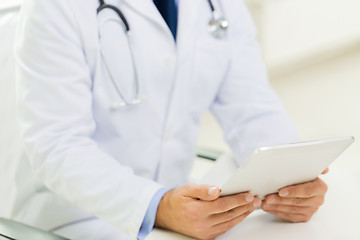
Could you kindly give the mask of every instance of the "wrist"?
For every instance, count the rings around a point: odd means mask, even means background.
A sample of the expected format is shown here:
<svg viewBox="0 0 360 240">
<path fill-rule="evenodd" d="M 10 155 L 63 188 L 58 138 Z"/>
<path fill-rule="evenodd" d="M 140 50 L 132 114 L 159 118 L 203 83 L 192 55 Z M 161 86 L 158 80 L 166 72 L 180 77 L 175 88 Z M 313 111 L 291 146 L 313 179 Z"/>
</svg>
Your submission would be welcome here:
<svg viewBox="0 0 360 240">
<path fill-rule="evenodd" d="M 170 195 L 172 191 L 168 191 L 170 192 L 165 193 L 161 200 L 160 201 L 157 211 L 155 221 L 154 227 L 163 228 L 167 228 L 167 226 L 166 221 L 167 223 L 166 216 L 168 211 L 166 210 L 168 209 L 169 195 Z"/>
</svg>

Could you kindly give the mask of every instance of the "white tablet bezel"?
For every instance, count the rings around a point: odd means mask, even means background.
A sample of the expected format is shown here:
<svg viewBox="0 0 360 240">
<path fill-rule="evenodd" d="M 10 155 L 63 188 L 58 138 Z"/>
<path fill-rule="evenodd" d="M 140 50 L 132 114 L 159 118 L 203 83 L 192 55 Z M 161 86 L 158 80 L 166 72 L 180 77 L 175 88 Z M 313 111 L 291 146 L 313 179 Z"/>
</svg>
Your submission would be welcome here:
<svg viewBox="0 0 360 240">
<path fill-rule="evenodd" d="M 273 146 L 260 148 L 255 151 L 246 162 L 239 167 L 235 172 L 221 187 L 221 196 L 225 196 L 248 191 L 262 199 L 269 194 L 278 192 L 279 189 L 283 187 L 311 181 L 315 179 L 343 152 L 354 142 L 354 137 L 347 137 L 343 138 L 331 139 L 326 140 L 305 142 Z"/>
</svg>

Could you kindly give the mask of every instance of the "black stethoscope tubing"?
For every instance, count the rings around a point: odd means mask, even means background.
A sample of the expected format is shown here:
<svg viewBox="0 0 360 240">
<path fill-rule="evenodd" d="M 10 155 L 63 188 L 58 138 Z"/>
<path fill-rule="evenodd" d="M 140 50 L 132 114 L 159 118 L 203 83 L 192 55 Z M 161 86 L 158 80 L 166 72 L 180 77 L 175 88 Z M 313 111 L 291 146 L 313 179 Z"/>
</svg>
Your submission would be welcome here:
<svg viewBox="0 0 360 240">
<path fill-rule="evenodd" d="M 113 109 L 125 108 L 133 105 L 137 105 L 145 100 L 147 98 L 144 96 L 139 96 L 139 84 L 138 75 L 132 50 L 130 36 L 130 26 L 126 18 L 120 9 L 110 4 L 106 4 L 103 0 L 99 0 L 100 5 L 97 9 L 97 14 L 99 14 L 102 10 L 106 9 L 110 9 L 116 12 L 122 21 L 124 25 L 127 34 L 128 42 L 131 54 L 134 67 L 136 87 L 136 95 L 134 99 L 130 100 L 126 100 L 124 96 L 118 87 L 114 78 L 111 73 L 108 65 L 101 50 L 101 53 L 104 59 L 104 63 L 109 73 L 110 77 L 115 89 L 122 100 L 122 102 L 113 102 Z M 212 1 L 213 0 L 207 0 L 208 3 L 213 16 L 212 17 L 209 22 L 209 30 L 212 35 L 216 38 L 220 38 L 224 37 L 224 35 L 228 27 L 228 21 L 222 17 L 217 13 Z"/>
<path fill-rule="evenodd" d="M 130 27 L 128 22 L 126 18 L 122 12 L 121 11 L 121 10 L 114 6 L 109 4 L 105 4 L 103 0 L 100 0 L 100 5 L 97 9 L 97 14 L 104 9 L 108 8 L 114 10 L 116 12 L 123 22 L 125 26 L 125 28 L 127 32 L 130 31 Z"/>
<path fill-rule="evenodd" d="M 214 4 L 213 6 L 212 0 L 208 0 L 208 3 L 211 10 L 213 13 L 215 11 Z"/>
</svg>

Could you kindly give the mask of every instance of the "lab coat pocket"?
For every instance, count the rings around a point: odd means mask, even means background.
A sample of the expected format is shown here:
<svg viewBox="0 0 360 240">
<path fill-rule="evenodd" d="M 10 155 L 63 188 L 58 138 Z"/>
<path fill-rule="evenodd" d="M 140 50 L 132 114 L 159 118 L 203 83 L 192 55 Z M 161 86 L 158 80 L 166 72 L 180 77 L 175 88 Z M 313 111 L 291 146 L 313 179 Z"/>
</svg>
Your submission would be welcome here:
<svg viewBox="0 0 360 240">
<path fill-rule="evenodd" d="M 197 103 L 195 106 L 204 110 L 209 107 L 209 106 L 214 100 L 223 80 L 225 79 L 226 75 L 230 62 L 230 42 L 227 40 L 221 40 L 213 38 L 208 37 L 198 40 L 197 45 L 195 56 L 195 66 L 193 78 L 191 84 L 191 95 L 198 101 L 192 101 Z M 201 97 L 197 96 L 201 95 Z"/>
</svg>

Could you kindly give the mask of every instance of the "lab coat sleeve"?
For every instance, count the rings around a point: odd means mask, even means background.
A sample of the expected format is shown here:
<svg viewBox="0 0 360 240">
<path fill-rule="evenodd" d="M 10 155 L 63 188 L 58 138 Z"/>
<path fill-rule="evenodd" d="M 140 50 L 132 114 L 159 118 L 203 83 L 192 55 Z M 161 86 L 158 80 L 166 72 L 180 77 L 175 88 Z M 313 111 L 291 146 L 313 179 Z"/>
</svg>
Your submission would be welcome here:
<svg viewBox="0 0 360 240">
<path fill-rule="evenodd" d="M 23 141 L 32 169 L 41 182 L 58 195 L 88 212 L 95 215 L 118 228 L 133 239 L 137 238 L 138 232 L 149 204 L 154 195 L 162 186 L 150 180 L 135 175 L 131 168 L 123 166 L 114 158 L 100 149 L 96 142 L 91 138 L 96 128 L 92 110 L 92 78 L 82 47 L 82 42 L 72 10 L 66 0 L 28 0 L 23 3 L 18 29 L 15 53 L 17 60 L 17 78 L 19 89 L 18 97 L 20 110 L 19 115 Z"/>
<path fill-rule="evenodd" d="M 237 11 L 228 9 L 228 12 L 236 12 L 237 14 L 232 20 L 230 36 L 232 42 L 231 57 L 231 62 L 225 79 L 211 108 L 213 113 L 224 130 L 225 139 L 233 150 L 235 158 L 238 164 L 243 163 L 251 154 L 256 149 L 260 147 L 299 141 L 298 140 L 297 132 L 292 122 L 286 113 L 278 98 L 268 82 L 266 69 L 263 63 L 259 46 L 256 40 L 256 30 L 249 13 L 242 1 L 238 1 L 239 5 Z"/>
</svg>

